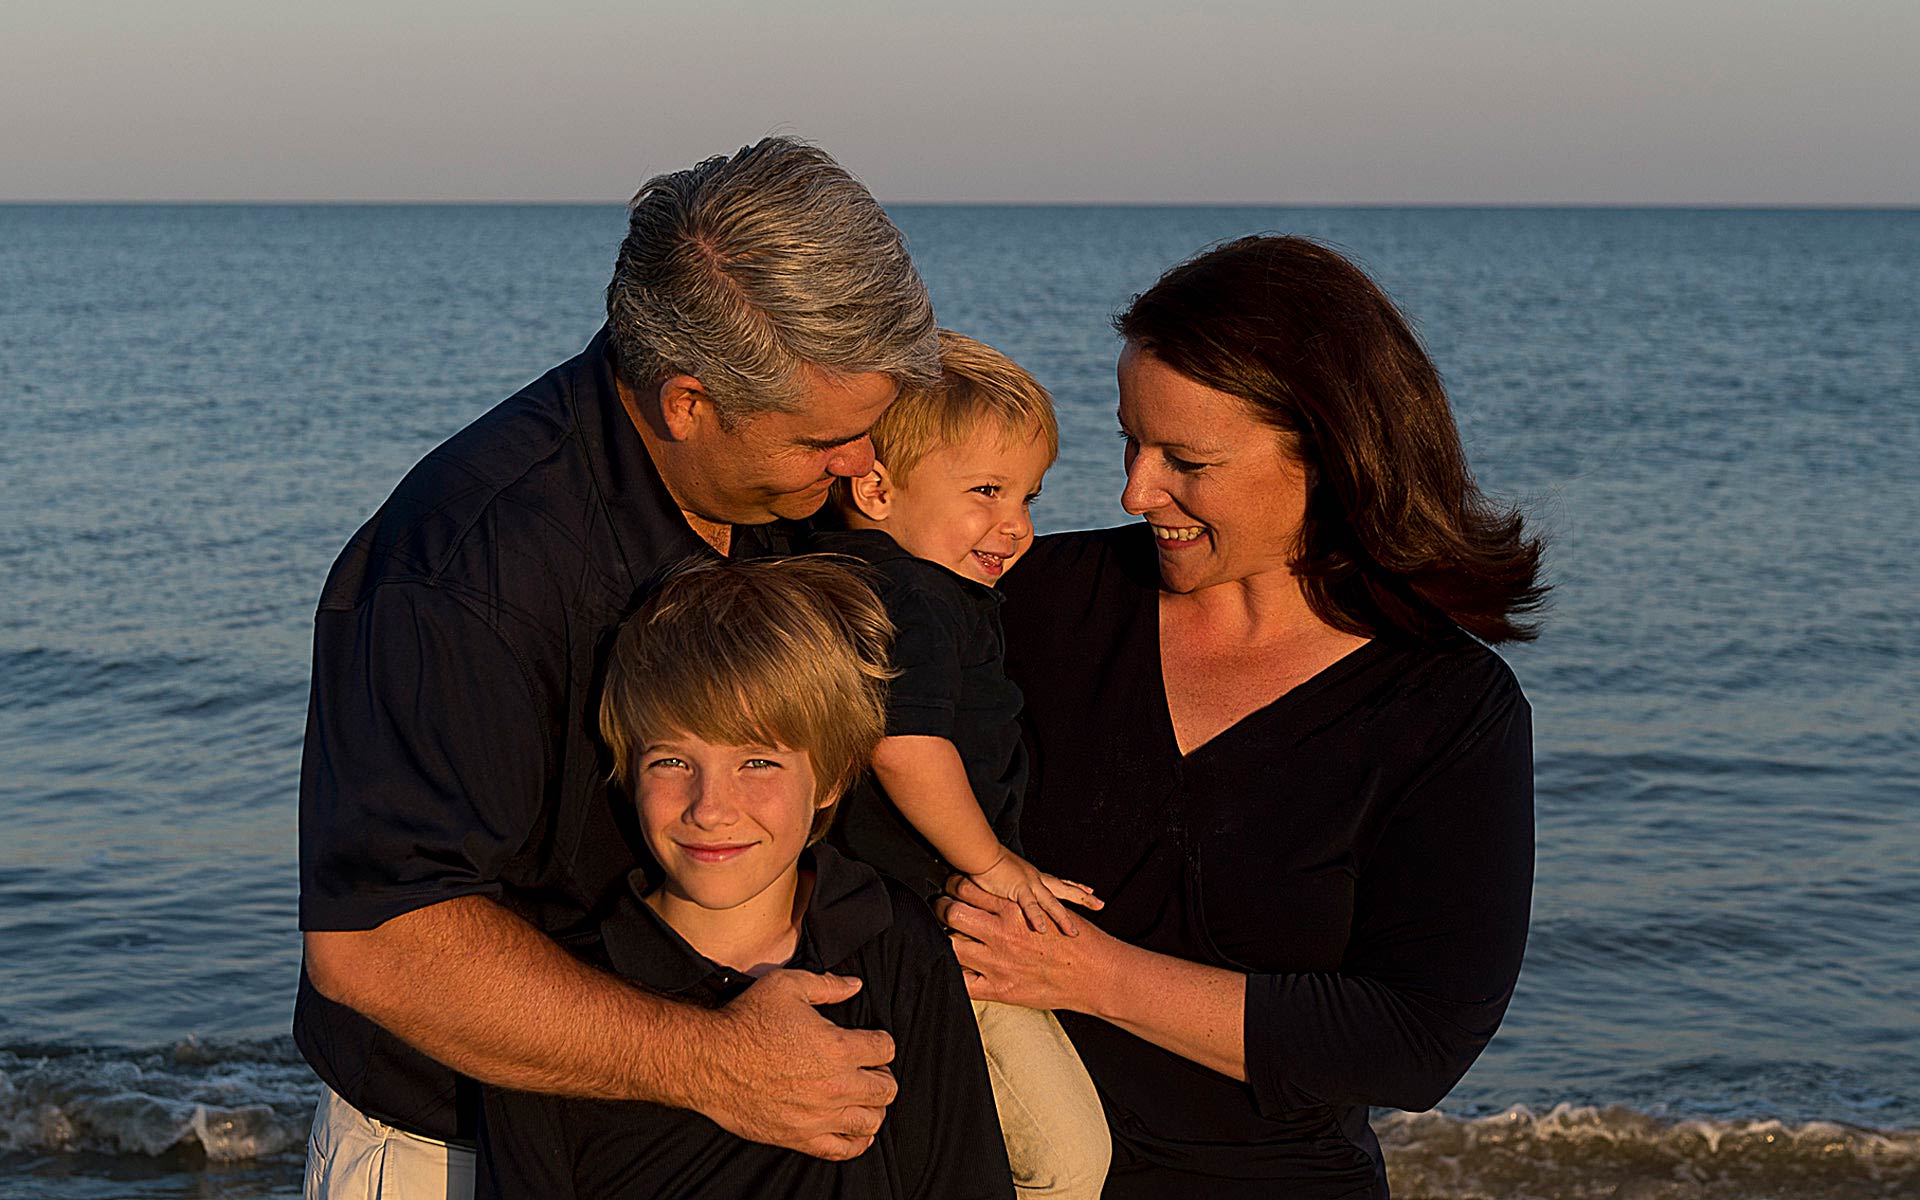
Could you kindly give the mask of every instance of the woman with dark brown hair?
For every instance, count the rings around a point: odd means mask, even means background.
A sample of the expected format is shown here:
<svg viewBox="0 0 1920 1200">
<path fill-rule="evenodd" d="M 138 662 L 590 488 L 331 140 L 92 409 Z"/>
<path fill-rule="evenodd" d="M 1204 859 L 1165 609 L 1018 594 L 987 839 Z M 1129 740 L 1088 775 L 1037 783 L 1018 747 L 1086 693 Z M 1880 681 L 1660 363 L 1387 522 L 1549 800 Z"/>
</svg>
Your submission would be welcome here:
<svg viewBox="0 0 1920 1200">
<path fill-rule="evenodd" d="M 1250 237 L 1174 268 L 1120 316 L 1119 415 L 1128 472 L 1123 504 L 1143 525 L 1043 538 L 1004 585 L 1009 671 L 1024 690 L 1032 768 L 1022 835 L 1032 861 L 1089 885 L 1107 901 L 1074 938 L 1032 934 L 1016 909 L 962 882 L 943 908 L 975 996 L 1058 1011 L 1101 1092 L 1115 1141 L 1108 1197 L 1385 1197 L 1386 1178 L 1367 1106 L 1427 1109 L 1444 1097 L 1495 1031 L 1512 993 L 1526 937 L 1532 866 L 1530 711 L 1511 673 L 1486 644 L 1534 636 L 1524 617 L 1541 605 L 1540 544 L 1474 486 L 1439 377 L 1403 317 L 1364 273 L 1330 250 L 1299 238 Z"/>
</svg>

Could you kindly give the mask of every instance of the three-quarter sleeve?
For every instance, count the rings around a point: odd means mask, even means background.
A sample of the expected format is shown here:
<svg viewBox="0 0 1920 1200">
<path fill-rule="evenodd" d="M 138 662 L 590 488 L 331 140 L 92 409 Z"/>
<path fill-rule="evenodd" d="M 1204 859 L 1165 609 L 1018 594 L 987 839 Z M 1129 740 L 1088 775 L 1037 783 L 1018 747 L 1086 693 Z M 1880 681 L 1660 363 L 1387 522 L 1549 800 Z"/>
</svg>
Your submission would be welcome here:
<svg viewBox="0 0 1920 1200">
<path fill-rule="evenodd" d="M 541 811 L 547 774 L 545 729 L 526 676 L 511 649 L 481 615 L 441 589 L 387 584 L 351 609 L 323 609 L 316 621 L 312 696 L 302 773 L 300 825 L 300 926 L 306 930 L 367 930 L 403 913 L 465 894 L 498 895 L 501 867 L 525 844 Z"/>
<path fill-rule="evenodd" d="M 1363 1104 L 1417 1110 L 1434 1107 L 1466 1071 L 1498 1027 L 1518 976 L 1527 933 L 1533 862 L 1531 718 L 1517 687 L 1507 687 L 1463 736 L 1385 812 L 1377 841 L 1360 856 L 1352 934 L 1339 972 L 1251 974 L 1246 984 L 1245 1048 L 1248 1077 L 1261 1111 L 1267 1114 L 1317 1105 Z"/>
</svg>

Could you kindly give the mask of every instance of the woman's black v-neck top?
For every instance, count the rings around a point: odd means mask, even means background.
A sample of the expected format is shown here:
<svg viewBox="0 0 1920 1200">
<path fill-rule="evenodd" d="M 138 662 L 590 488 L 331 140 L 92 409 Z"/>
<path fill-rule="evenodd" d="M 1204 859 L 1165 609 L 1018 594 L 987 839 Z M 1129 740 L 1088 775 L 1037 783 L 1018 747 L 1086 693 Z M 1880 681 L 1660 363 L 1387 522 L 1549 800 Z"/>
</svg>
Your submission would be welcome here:
<svg viewBox="0 0 1920 1200">
<path fill-rule="evenodd" d="M 1367 1125 L 1367 1106 L 1427 1109 L 1443 1098 L 1495 1032 L 1512 992 L 1526 939 L 1532 872 L 1531 712 L 1511 672 L 1494 653 L 1465 636 L 1440 644 L 1373 640 L 1184 756 L 1174 740 L 1161 673 L 1156 554 L 1143 525 L 1041 538 L 1004 584 L 1008 671 L 1026 696 L 1024 723 L 1031 759 L 1022 837 L 1036 866 L 1092 886 L 1107 905 L 1091 918 L 1108 933 L 1153 951 L 1246 973 L 1246 1082 L 1235 1081 L 1088 1015 L 1060 1014 L 1100 1091 L 1116 1141 L 1107 1196 L 1385 1197 L 1379 1145 Z"/>
</svg>

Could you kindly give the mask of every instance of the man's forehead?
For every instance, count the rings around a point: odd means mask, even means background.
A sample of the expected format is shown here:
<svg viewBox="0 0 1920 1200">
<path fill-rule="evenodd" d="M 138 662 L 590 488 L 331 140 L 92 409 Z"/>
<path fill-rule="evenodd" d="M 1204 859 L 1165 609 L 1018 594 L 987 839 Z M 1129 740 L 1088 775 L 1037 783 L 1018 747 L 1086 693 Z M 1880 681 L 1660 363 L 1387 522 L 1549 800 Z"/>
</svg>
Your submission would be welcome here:
<svg viewBox="0 0 1920 1200">
<path fill-rule="evenodd" d="M 774 414 L 787 438 L 797 444 L 826 449 L 862 438 L 897 395 L 898 384 L 891 376 L 877 372 L 835 374 L 804 363 L 800 375 L 801 389 L 800 406 L 793 411 Z"/>
</svg>

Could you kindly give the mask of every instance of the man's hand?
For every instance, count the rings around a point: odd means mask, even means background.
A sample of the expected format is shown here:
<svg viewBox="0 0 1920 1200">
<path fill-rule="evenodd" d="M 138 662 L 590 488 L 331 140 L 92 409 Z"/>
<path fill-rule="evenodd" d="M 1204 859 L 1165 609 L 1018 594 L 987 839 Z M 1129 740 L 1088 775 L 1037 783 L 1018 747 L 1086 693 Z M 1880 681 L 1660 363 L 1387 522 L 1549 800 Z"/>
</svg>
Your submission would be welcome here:
<svg viewBox="0 0 1920 1200">
<path fill-rule="evenodd" d="M 743 1137 L 831 1159 L 853 1158 L 869 1146 L 897 1089 L 887 1066 L 894 1054 L 892 1039 L 886 1032 L 839 1029 L 813 1010 L 815 1005 L 839 1002 L 858 992 L 860 980 L 783 970 L 759 980 L 725 1008 L 715 1012 L 661 997 L 577 961 L 539 931 L 490 900 L 470 895 L 397 916 L 374 930 L 306 933 L 306 970 L 320 994 L 360 1012 L 433 1058 L 486 1083 L 522 1090 L 598 1099 L 645 1100 L 697 1110 Z"/>
<path fill-rule="evenodd" d="M 696 1048 L 697 1062 L 689 1062 L 691 1106 L 738 1136 L 832 1160 L 852 1159 L 869 1148 L 898 1089 L 887 1066 L 895 1055 L 892 1037 L 884 1031 L 840 1029 L 813 1010 L 813 1006 L 841 1002 L 860 990 L 860 979 L 780 969 L 760 979 L 718 1013 L 717 1030 Z"/>
</svg>

